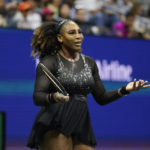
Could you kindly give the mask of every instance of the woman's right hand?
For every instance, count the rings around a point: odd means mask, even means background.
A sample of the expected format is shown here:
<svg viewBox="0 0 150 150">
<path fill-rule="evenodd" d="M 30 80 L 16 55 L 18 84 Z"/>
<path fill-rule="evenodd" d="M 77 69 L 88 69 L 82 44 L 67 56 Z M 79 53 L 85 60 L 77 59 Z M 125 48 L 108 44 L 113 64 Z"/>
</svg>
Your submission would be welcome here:
<svg viewBox="0 0 150 150">
<path fill-rule="evenodd" d="M 58 92 L 57 92 L 53 94 L 53 97 L 56 102 L 61 103 L 65 103 L 69 101 L 69 94 L 66 95 L 66 96 Z"/>
</svg>

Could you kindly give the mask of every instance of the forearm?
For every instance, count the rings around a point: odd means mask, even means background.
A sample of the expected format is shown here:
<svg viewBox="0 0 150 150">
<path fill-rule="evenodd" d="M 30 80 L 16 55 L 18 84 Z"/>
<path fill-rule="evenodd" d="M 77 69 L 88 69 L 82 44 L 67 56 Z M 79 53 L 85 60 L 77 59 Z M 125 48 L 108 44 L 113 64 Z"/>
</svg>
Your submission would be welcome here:
<svg viewBox="0 0 150 150">
<path fill-rule="evenodd" d="M 35 91 L 33 94 L 33 98 L 34 104 L 38 106 L 42 106 L 49 105 L 49 98 L 48 93 L 40 92 Z"/>
<path fill-rule="evenodd" d="M 102 95 L 96 96 L 94 96 L 95 99 L 97 103 L 101 105 L 105 105 L 110 103 L 122 97 L 123 96 L 119 94 L 118 91 L 119 90 L 113 90 L 115 91 L 110 91 L 106 92 L 106 90 Z"/>
<path fill-rule="evenodd" d="M 56 103 L 53 97 L 53 93 L 38 92 L 37 91 L 33 93 L 33 100 L 35 105 L 40 106 L 46 106 L 50 104 Z"/>
</svg>

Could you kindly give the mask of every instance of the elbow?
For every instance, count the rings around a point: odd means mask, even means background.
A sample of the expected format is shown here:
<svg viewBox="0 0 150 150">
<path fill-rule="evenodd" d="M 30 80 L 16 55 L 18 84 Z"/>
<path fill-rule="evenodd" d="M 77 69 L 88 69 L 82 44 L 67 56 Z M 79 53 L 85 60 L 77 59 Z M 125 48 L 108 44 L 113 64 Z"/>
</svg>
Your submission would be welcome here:
<svg viewBox="0 0 150 150">
<path fill-rule="evenodd" d="M 107 104 L 107 103 L 103 101 L 98 101 L 100 102 L 96 102 L 100 105 L 103 106 Z"/>
<path fill-rule="evenodd" d="M 97 103 L 98 104 L 102 106 L 106 105 L 107 104 L 104 100 L 100 99 L 95 99 Z"/>
<path fill-rule="evenodd" d="M 109 100 L 108 96 L 104 93 L 104 94 L 98 97 L 96 97 L 96 100 L 99 105 L 103 106 L 109 104 Z"/>
<path fill-rule="evenodd" d="M 103 98 L 97 98 L 95 99 L 98 104 L 102 106 L 107 105 L 109 103 L 107 99 Z"/>
<path fill-rule="evenodd" d="M 99 103 L 99 105 L 103 106 L 107 104 L 104 103 Z"/>
</svg>

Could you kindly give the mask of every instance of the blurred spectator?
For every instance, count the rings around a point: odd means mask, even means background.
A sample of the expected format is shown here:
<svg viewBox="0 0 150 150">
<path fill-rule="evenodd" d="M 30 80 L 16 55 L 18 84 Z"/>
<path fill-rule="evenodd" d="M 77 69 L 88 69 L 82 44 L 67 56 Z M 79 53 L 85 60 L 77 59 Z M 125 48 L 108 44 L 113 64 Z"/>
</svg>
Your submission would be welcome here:
<svg viewBox="0 0 150 150">
<path fill-rule="evenodd" d="M 66 19 L 70 19 L 70 13 L 71 9 L 69 5 L 66 3 L 64 3 L 60 5 L 59 10 L 59 17 Z"/>
<path fill-rule="evenodd" d="M 130 12 L 133 6 L 133 4 L 132 0 L 118 0 L 117 3 L 119 8 L 119 12 L 124 15 L 125 15 Z"/>
<path fill-rule="evenodd" d="M 13 19 L 15 15 L 17 12 L 17 4 L 14 2 L 10 2 L 6 4 L 7 16 L 7 27 L 10 28 L 17 28 L 17 21 L 16 21 Z"/>
<path fill-rule="evenodd" d="M 6 15 L 6 11 L 4 1 L 0 1 L 0 27 L 6 27 L 7 25 Z"/>
<path fill-rule="evenodd" d="M 144 35 L 144 38 L 148 40 L 150 40 L 150 22 L 148 25 L 148 28 Z M 147 18 L 150 18 L 150 6 L 147 12 Z"/>
<path fill-rule="evenodd" d="M 130 37 L 139 38 L 150 39 L 150 3 L 145 3 L 145 1 L 139 0 L 7 0 L 7 4 L 4 4 L 4 0 L 0 0 L 0 26 L 3 27 L 17 28 L 28 29 L 34 29 L 39 26 L 41 22 L 50 21 L 54 20 L 55 21 L 61 20 L 62 18 L 75 20 L 79 25 L 84 33 L 89 34 L 110 36 L 114 35 L 120 37 Z M 133 17 L 130 12 L 134 15 Z"/>
<path fill-rule="evenodd" d="M 42 13 L 42 22 L 47 22 L 55 20 L 54 19 L 53 15 L 54 15 L 53 11 L 46 7 L 47 8 L 43 8 Z"/>
<path fill-rule="evenodd" d="M 105 0 L 103 5 L 104 17 L 105 25 L 106 27 L 111 29 L 113 24 L 118 21 L 119 21 L 119 14 L 117 13 L 121 13 L 120 12 L 119 8 L 117 4 L 117 0 Z"/>
<path fill-rule="evenodd" d="M 135 15 L 134 24 L 135 31 L 141 35 L 143 37 L 145 37 L 145 33 L 147 36 L 147 32 L 150 32 L 150 18 L 143 16 L 142 5 L 139 3 L 135 3 L 132 9 L 132 11 Z"/>
<path fill-rule="evenodd" d="M 38 13 L 34 13 L 31 9 L 31 5 L 27 2 L 21 2 L 18 6 L 18 11 L 14 17 L 13 19 L 16 21 L 17 21 L 17 28 L 28 29 L 34 29 L 38 27 L 41 23 L 41 17 Z"/>
<path fill-rule="evenodd" d="M 100 27 L 98 28 L 103 28 L 105 25 L 104 19 L 104 15 L 102 11 L 103 4 L 103 0 L 75 0 L 75 8 L 78 9 L 83 9 L 87 10 L 89 21 L 90 22 L 94 25 Z"/>
<path fill-rule="evenodd" d="M 125 21 L 121 21 L 117 22 L 113 25 L 113 35 L 118 37 L 122 37 L 126 38 L 124 37 L 132 38 L 136 38 L 137 36 L 133 26 L 134 20 L 134 14 L 132 13 L 128 13 L 126 16 L 126 17 Z"/>
<path fill-rule="evenodd" d="M 76 6 L 74 6 L 78 9 L 82 8 L 87 10 L 89 13 L 89 22 L 98 27 L 99 27 L 100 31 L 102 28 L 102 30 L 106 28 L 106 27 L 111 28 L 113 24 L 117 21 L 118 21 L 119 18 L 117 13 L 118 11 L 118 9 L 114 0 L 76 0 L 75 3 Z"/>
<path fill-rule="evenodd" d="M 93 25 L 89 23 L 86 18 L 86 14 L 87 14 L 85 9 L 77 9 L 76 12 L 76 17 L 74 21 L 79 25 L 82 30 L 83 33 L 89 34 L 93 34 L 98 35 L 99 33 L 99 28 L 95 26 L 91 26 Z"/>
<path fill-rule="evenodd" d="M 70 8 L 70 17 L 71 19 L 75 19 L 75 18 L 76 14 L 75 16 L 76 12 L 75 6 L 74 2 L 75 4 L 75 0 L 64 0 L 61 2 L 68 4 Z"/>
<path fill-rule="evenodd" d="M 54 18 L 57 18 L 59 15 L 59 7 L 61 4 L 61 0 L 50 0 L 50 1 L 47 6 L 48 6 L 48 8 L 52 10 L 54 13 Z"/>
<path fill-rule="evenodd" d="M 40 0 L 22 0 L 29 3 L 30 4 L 30 8 L 32 11 L 33 12 L 41 14 L 43 7 L 44 7 L 42 3 L 40 3 Z M 40 4 L 40 5 L 39 6 L 39 4 Z"/>
<path fill-rule="evenodd" d="M 147 18 L 150 18 L 150 5 L 147 12 Z"/>
</svg>

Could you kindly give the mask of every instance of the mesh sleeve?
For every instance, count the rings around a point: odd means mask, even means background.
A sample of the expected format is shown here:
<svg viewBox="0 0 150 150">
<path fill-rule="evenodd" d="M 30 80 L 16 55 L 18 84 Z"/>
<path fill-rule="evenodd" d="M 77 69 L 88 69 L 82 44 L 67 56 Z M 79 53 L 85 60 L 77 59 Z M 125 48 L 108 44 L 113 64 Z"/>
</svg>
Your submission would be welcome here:
<svg viewBox="0 0 150 150">
<path fill-rule="evenodd" d="M 43 106 L 48 105 L 52 102 L 53 104 L 54 102 L 55 101 L 51 101 L 50 98 L 50 93 L 54 92 L 53 91 L 53 86 L 48 78 L 43 71 L 39 65 L 38 65 L 36 69 L 36 75 L 34 87 L 33 98 L 34 104 L 37 105 Z M 56 69 L 56 59 L 55 59 L 48 57 L 40 61 L 42 63 L 54 74 L 54 73 Z"/>
<path fill-rule="evenodd" d="M 95 83 L 92 93 L 93 96 L 97 103 L 101 105 L 104 105 L 114 101 L 121 97 L 120 94 L 119 96 L 117 90 L 107 91 L 106 90 L 99 75 L 98 68 L 94 60 L 92 60 L 93 75 Z"/>
</svg>

